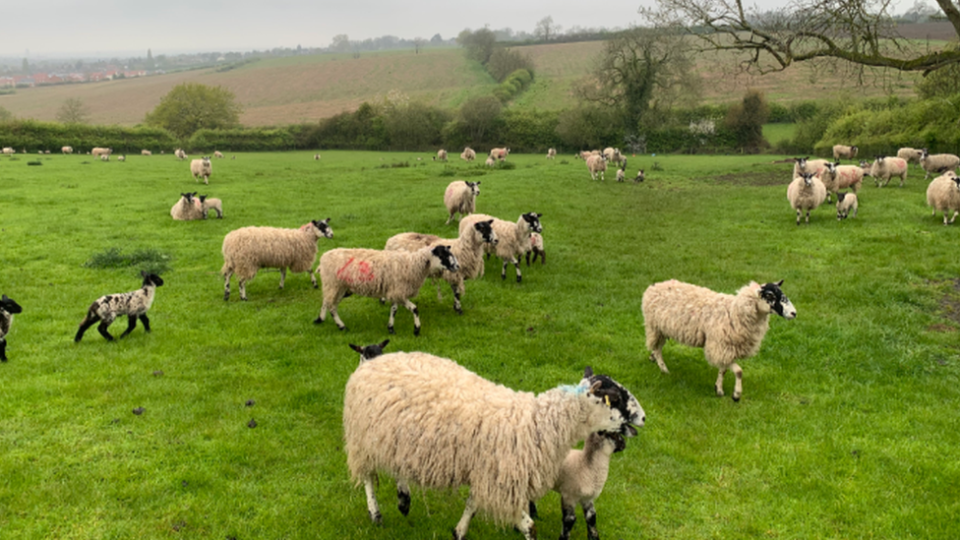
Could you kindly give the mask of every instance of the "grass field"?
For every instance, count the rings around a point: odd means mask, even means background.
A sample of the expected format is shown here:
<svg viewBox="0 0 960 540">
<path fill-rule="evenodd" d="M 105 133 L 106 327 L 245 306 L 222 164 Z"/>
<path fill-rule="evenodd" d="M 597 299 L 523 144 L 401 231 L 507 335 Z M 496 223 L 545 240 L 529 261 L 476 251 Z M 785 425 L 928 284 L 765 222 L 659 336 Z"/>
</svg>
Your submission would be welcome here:
<svg viewBox="0 0 960 540">
<path fill-rule="evenodd" d="M 957 226 L 945 227 L 924 206 L 925 184 L 914 168 L 905 188 L 863 186 L 859 217 L 838 224 L 832 206 L 816 210 L 810 224 L 798 227 L 784 195 L 791 165 L 762 157 L 640 156 L 629 162 L 648 171 L 646 183 L 591 182 L 582 163 L 511 154 L 512 170 L 489 170 L 460 162 L 417 162 L 411 153 L 325 152 L 320 162 L 307 153 L 247 154 L 215 162 L 210 187 L 196 185 L 186 165 L 168 156 L 129 156 L 126 163 L 92 161 L 87 156 L 49 156 L 0 159 L 0 291 L 24 306 L 7 337 L 9 362 L 0 369 L 0 537 L 22 539 L 156 538 L 421 539 L 448 537 L 463 508 L 465 490 L 442 492 L 415 489 L 409 518 L 396 511 L 393 479 L 382 478 L 378 494 L 384 513 L 383 527 L 370 524 L 362 491 L 347 477 L 340 425 L 344 384 L 358 361 L 347 345 L 392 340 L 387 351 L 424 351 L 454 359 L 483 376 L 516 389 L 538 392 L 578 381 L 587 364 L 630 388 L 646 410 L 647 424 L 612 461 L 610 478 L 597 504 L 599 529 L 604 538 L 956 538 L 960 532 L 960 416 L 958 412 L 960 296 Z M 388 236 L 408 230 L 453 236 L 441 201 L 445 186 L 457 177 L 483 181 L 477 210 L 512 220 L 527 210 L 542 212 L 548 263 L 524 270 L 523 284 L 500 280 L 497 261 L 488 261 L 485 279 L 467 283 L 463 316 L 455 315 L 447 287 L 440 302 L 429 282 L 417 300 L 424 332 L 415 339 L 409 312 L 397 313 L 397 335 L 386 336 L 387 308 L 372 299 L 350 297 L 339 308 L 349 331 L 341 334 L 331 322 L 314 326 L 321 299 L 304 274 L 288 275 L 285 290 L 277 290 L 279 272 L 264 270 L 248 287 L 249 302 L 222 301 L 220 242 L 228 231 L 250 225 L 293 227 L 329 216 L 336 236 L 319 247 L 381 247 Z M 640 304 L 646 286 L 671 277 L 731 293 L 751 280 L 779 281 L 799 312 L 792 322 L 775 317 L 758 356 L 744 362 L 744 397 L 740 403 L 713 395 L 715 375 L 700 350 L 671 344 L 664 350 L 669 376 L 647 360 Z M 154 329 L 108 344 L 92 329 L 78 345 L 71 341 L 85 310 L 97 296 L 138 288 L 138 268 L 98 269 L 83 265 L 108 249 L 157 251 L 168 268 L 149 315 Z M 168 212 L 180 192 L 197 190 L 223 199 L 225 219 L 174 223 Z M 540 502 L 539 538 L 556 538 L 561 528 L 558 496 L 551 493 Z M 477 516 L 469 538 L 520 538 Z M 581 515 L 572 534 L 585 535 Z"/>
</svg>

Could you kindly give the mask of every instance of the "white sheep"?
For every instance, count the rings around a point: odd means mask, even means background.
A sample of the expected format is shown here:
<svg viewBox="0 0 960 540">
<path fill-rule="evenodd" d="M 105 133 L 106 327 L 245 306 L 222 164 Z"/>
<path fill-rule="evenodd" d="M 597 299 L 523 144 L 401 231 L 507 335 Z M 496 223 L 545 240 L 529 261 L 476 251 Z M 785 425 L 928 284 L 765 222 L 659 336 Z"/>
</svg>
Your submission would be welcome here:
<svg viewBox="0 0 960 540">
<path fill-rule="evenodd" d="M 640 169 L 637 174 L 633 181 L 636 183 L 643 182 L 645 179 L 644 169 Z"/>
<path fill-rule="evenodd" d="M 96 147 L 91 149 L 91 155 L 95 157 L 100 156 L 109 156 L 112 152 L 111 148 Z"/>
<path fill-rule="evenodd" d="M 531 250 L 531 233 L 542 233 L 542 226 L 539 220 L 543 213 L 529 212 L 521 215 L 515 223 L 502 220 L 483 214 L 473 214 L 461 220 L 460 225 L 460 233 L 462 237 L 466 227 L 471 227 L 478 222 L 493 219 L 492 226 L 498 241 L 495 245 L 491 244 L 484 244 L 484 250 L 488 253 L 494 253 L 502 260 L 502 268 L 501 277 L 505 280 L 507 267 L 511 262 L 515 267 L 517 284 L 523 280 L 519 262 L 521 257 Z"/>
<path fill-rule="evenodd" d="M 117 161 L 120 162 L 125 162 L 126 157 L 124 156 L 126 155 L 121 155 L 117 157 Z"/>
<path fill-rule="evenodd" d="M 798 227 L 800 224 L 801 212 L 806 211 L 805 223 L 809 223 L 809 218 L 810 212 L 820 206 L 824 201 L 826 197 L 826 189 L 823 183 L 812 173 L 801 173 L 801 175 L 795 178 L 788 186 L 787 197 L 791 206 L 796 212 Z"/>
<path fill-rule="evenodd" d="M 627 160 L 623 159 L 620 167 L 617 171 L 616 177 L 618 182 L 623 182 L 625 179 L 625 172 L 627 165 Z"/>
<path fill-rule="evenodd" d="M 442 149 L 439 149 L 435 158 L 433 159 L 436 161 L 441 161 L 446 162 L 447 160 L 447 154 L 446 150 Z"/>
<path fill-rule="evenodd" d="M 108 332 L 108 328 L 118 316 L 128 315 L 128 328 L 120 335 L 122 339 L 134 330 L 138 319 L 142 322 L 146 333 L 151 331 L 148 318 L 145 313 L 150 309 L 155 296 L 156 288 L 163 285 L 163 281 L 158 275 L 141 271 L 143 280 L 141 289 L 130 292 L 119 294 L 111 294 L 102 296 L 92 303 L 80 325 L 74 341 L 80 342 L 86 330 L 99 320 L 98 331 L 107 341 L 114 341 L 113 336 Z"/>
<path fill-rule="evenodd" d="M 548 148 L 546 158 L 551 160 L 555 159 L 556 155 L 556 149 L 551 147 L 552 148 Z"/>
<path fill-rule="evenodd" d="M 461 218 L 474 212 L 475 208 L 476 198 L 480 193 L 479 185 L 481 181 L 473 182 L 458 180 L 450 183 L 445 190 L 444 199 L 444 203 L 449 214 L 448 218 L 444 225 L 448 225 L 453 218 L 455 214 L 459 213 Z"/>
<path fill-rule="evenodd" d="M 22 312 L 22 307 L 4 293 L 0 298 L 0 361 L 7 362 L 6 349 L 7 343 L 5 337 L 9 332 L 12 324 L 14 314 L 18 314 Z"/>
<path fill-rule="evenodd" d="M 199 200 L 201 207 L 203 219 L 207 219 L 209 211 L 212 210 L 217 213 L 217 219 L 223 219 L 222 201 L 218 198 L 209 198 L 205 195 L 199 195 Z"/>
<path fill-rule="evenodd" d="M 831 202 L 831 194 L 837 194 L 840 189 L 851 188 L 854 193 L 857 193 L 862 185 L 864 173 L 862 167 L 855 165 L 840 165 L 839 161 L 835 163 L 828 163 L 825 169 L 821 172 L 820 177 L 827 191 L 827 195 L 826 202 Z"/>
<path fill-rule="evenodd" d="M 661 353 L 667 338 L 685 345 L 703 348 L 707 362 L 720 370 L 715 386 L 717 396 L 723 396 L 723 376 L 728 369 L 734 372 L 736 379 L 733 400 L 739 401 L 742 394 L 742 370 L 736 361 L 754 356 L 759 350 L 764 336 L 768 330 L 770 313 L 774 312 L 788 320 L 796 317 L 796 310 L 780 288 L 783 281 L 761 285 L 751 281 L 734 295 L 718 293 L 706 288 L 673 280 L 650 285 L 643 294 L 642 303 L 647 347 L 651 352 L 651 360 L 656 362 L 663 373 L 669 373 Z"/>
<path fill-rule="evenodd" d="M 141 155 L 144 156 L 151 156 L 152 154 L 151 150 L 143 149 L 141 151 Z"/>
<path fill-rule="evenodd" d="M 426 247 L 414 252 L 338 248 L 326 252 L 321 256 L 317 272 L 321 274 L 323 303 L 315 324 L 323 323 L 329 310 L 339 330 L 347 329 L 338 314 L 338 306 L 341 300 L 351 294 L 382 299 L 392 304 L 388 322 L 388 332 L 394 334 L 395 315 L 401 303 L 414 315 L 414 335 L 419 336 L 421 327 L 419 313 L 416 305 L 410 300 L 417 296 L 426 278 L 432 273 L 442 268 L 455 273 L 459 268 L 458 262 L 448 246 L 437 245 Z"/>
<path fill-rule="evenodd" d="M 856 218 L 858 210 L 858 199 L 856 193 L 850 193 L 840 192 L 837 197 L 837 217 L 838 221 L 847 218 L 852 209 L 853 217 Z"/>
<path fill-rule="evenodd" d="M 321 159 L 321 155 L 319 153 L 315 153 L 317 154 L 314 154 L 313 159 L 319 161 Z"/>
<path fill-rule="evenodd" d="M 528 513 L 528 502 L 537 500 L 552 488 L 571 446 L 597 431 L 612 431 L 633 437 L 646 418 L 638 401 L 627 389 L 609 377 L 593 374 L 589 366 L 578 385 L 563 385 L 537 395 L 513 390 L 487 380 L 449 360 L 420 352 L 388 354 L 361 364 L 350 377 L 345 387 L 343 421 L 347 464 L 353 481 L 364 484 L 369 518 L 377 525 L 383 521 L 375 495 L 378 471 L 396 478 L 400 513 L 408 515 L 410 507 L 409 482 L 433 489 L 454 489 L 462 485 L 469 485 L 469 495 L 461 518 L 454 531 L 455 540 L 465 539 L 472 516 L 481 510 L 498 524 L 514 524 L 527 540 L 536 538 L 534 524 Z"/>
<path fill-rule="evenodd" d="M 489 156 L 499 161 L 505 161 L 508 154 L 509 154 L 510 150 L 509 148 L 494 148 L 490 150 Z"/>
<path fill-rule="evenodd" d="M 819 176 L 826 167 L 828 160 L 822 159 L 817 159 L 811 160 L 807 157 L 802 158 L 794 158 L 795 162 L 793 173 L 794 178 L 805 172 L 814 174 Z"/>
<path fill-rule="evenodd" d="M 871 166 L 869 177 L 873 177 L 877 187 L 883 187 L 887 185 L 892 177 L 897 176 L 900 178 L 900 187 L 903 187 L 907 174 L 907 163 L 905 159 L 893 157 L 878 156 Z"/>
<path fill-rule="evenodd" d="M 109 154 L 101 154 L 100 156 L 99 154 L 99 159 L 104 162 L 108 162 L 110 157 Z"/>
<path fill-rule="evenodd" d="M 215 151 L 213 155 L 214 155 L 215 158 L 222 159 L 224 158 L 224 155 L 219 151 Z"/>
<path fill-rule="evenodd" d="M 195 198 L 196 192 L 191 193 L 181 193 L 181 198 L 173 206 L 170 211 L 171 217 L 175 220 L 196 220 L 204 218 L 201 201 Z"/>
<path fill-rule="evenodd" d="M 460 156 L 460 158 L 468 162 L 473 162 L 476 158 L 476 153 L 473 149 L 469 147 L 465 147 L 463 151 Z"/>
<path fill-rule="evenodd" d="M 619 164 L 622 158 L 622 156 L 619 149 L 608 147 L 602 151 L 602 155 L 606 158 L 607 161 Z"/>
<path fill-rule="evenodd" d="M 182 161 L 188 158 L 188 155 L 182 149 L 178 148 L 174 151 L 175 158 L 176 157 Z"/>
<path fill-rule="evenodd" d="M 16 151 L 11 147 L 4 147 L 1 152 L 5 155 L 12 155 L 16 153 Z"/>
<path fill-rule="evenodd" d="M 897 157 L 903 159 L 909 163 L 911 162 L 919 164 L 920 163 L 920 159 L 923 153 L 923 149 L 917 149 L 909 147 L 901 147 L 897 153 Z"/>
<path fill-rule="evenodd" d="M 858 146 L 850 146 L 837 144 L 832 147 L 834 159 L 838 161 L 841 159 L 853 159 L 857 156 L 858 150 Z"/>
<path fill-rule="evenodd" d="M 941 173 L 948 169 L 955 170 L 960 166 L 960 157 L 953 154 L 937 154 L 931 155 L 925 147 L 920 158 L 920 165 L 926 173 L 924 179 L 928 178 L 932 172 Z"/>
<path fill-rule="evenodd" d="M 190 167 L 192 176 L 198 181 L 202 177 L 204 181 L 204 184 L 208 184 L 208 180 L 212 172 L 212 164 L 209 157 L 205 156 L 200 159 L 195 159 L 191 161 Z"/>
<path fill-rule="evenodd" d="M 949 171 L 931 181 L 927 189 L 926 194 L 927 204 L 933 208 L 933 217 L 938 210 L 944 212 L 944 225 L 952 224 L 960 211 L 960 177 L 951 171 Z M 948 215 L 952 209 L 953 213 L 948 222 Z"/>
<path fill-rule="evenodd" d="M 235 272 L 238 280 L 241 300 L 246 301 L 245 283 L 254 278 L 260 268 L 280 268 L 281 277 L 279 287 L 283 290 L 287 268 L 294 273 L 309 272 L 317 256 L 317 242 L 321 237 L 332 238 L 333 232 L 329 225 L 330 217 L 323 220 L 314 220 L 296 229 L 290 229 L 267 227 L 246 227 L 232 231 L 225 236 L 222 248 L 224 263 L 221 272 L 225 279 L 224 300 L 228 301 L 230 294 L 230 278 Z M 317 287 L 316 277 L 311 272 L 310 276 L 313 287 Z"/>
<path fill-rule="evenodd" d="M 485 161 L 485 165 L 489 167 L 492 167 L 496 166 L 496 161 L 492 156 L 488 156 L 486 160 Z"/>
<path fill-rule="evenodd" d="M 62 154 L 66 155 L 68 154 L 72 154 L 74 149 L 70 146 L 63 146 L 61 149 Z"/>
<path fill-rule="evenodd" d="M 604 173 L 607 167 L 607 158 L 602 155 L 590 155 L 585 161 L 592 180 L 596 180 L 598 174 L 601 181 L 604 181 Z"/>
</svg>

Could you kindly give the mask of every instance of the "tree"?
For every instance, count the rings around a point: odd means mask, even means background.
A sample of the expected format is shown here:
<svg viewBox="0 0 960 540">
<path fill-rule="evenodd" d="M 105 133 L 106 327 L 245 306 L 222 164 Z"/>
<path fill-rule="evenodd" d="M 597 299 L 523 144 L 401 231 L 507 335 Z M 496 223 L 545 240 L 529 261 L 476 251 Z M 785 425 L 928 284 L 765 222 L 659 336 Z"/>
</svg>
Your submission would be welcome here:
<svg viewBox="0 0 960 540">
<path fill-rule="evenodd" d="M 946 98 L 954 95 L 960 93 L 960 64 L 952 64 L 931 73 L 926 77 L 918 82 L 915 87 L 917 93 L 921 99 L 928 99 L 937 97 Z M 959 46 L 957 44 L 953 44 L 947 47 L 956 50 Z"/>
<path fill-rule="evenodd" d="M 235 102 L 235 95 L 228 90 L 218 86 L 214 87 L 196 83 L 182 83 L 171 90 L 154 110 L 146 115 L 145 121 L 147 125 L 163 127 L 182 140 L 189 138 L 193 133 L 202 128 L 213 129 L 223 129 L 239 127 L 239 115 L 243 108 Z"/>
<path fill-rule="evenodd" d="M 349 38 L 347 34 L 338 34 L 333 37 L 330 48 L 336 52 L 350 52 L 350 43 Z"/>
<path fill-rule="evenodd" d="M 505 48 L 497 48 L 492 54 L 487 64 L 487 70 L 494 78 L 498 82 L 503 82 L 510 74 L 519 69 L 525 69 L 532 73 L 533 71 L 533 62 L 529 57 L 513 49 Z"/>
<path fill-rule="evenodd" d="M 555 25 L 551 16 L 548 16 L 537 22 L 534 30 L 534 34 L 538 40 L 549 41 L 551 37 L 560 32 L 561 28 L 559 25 Z"/>
<path fill-rule="evenodd" d="M 7 109 L 1 106 L 0 107 L 0 123 L 9 122 L 14 120 L 14 115 Z"/>
<path fill-rule="evenodd" d="M 899 37 L 890 9 L 897 4 L 891 0 L 794 0 L 790 9 L 774 12 L 761 12 L 755 7 L 744 6 L 744 0 L 657 0 L 657 8 L 640 8 L 639 13 L 659 27 L 683 28 L 697 36 L 705 49 L 739 52 L 741 69 L 762 73 L 784 70 L 796 62 L 813 61 L 846 61 L 860 68 L 871 66 L 907 71 L 921 71 L 925 74 L 960 61 L 960 50 L 933 50 L 923 43 Z M 960 7 L 951 0 L 935 0 L 941 11 L 960 37 Z"/>
<path fill-rule="evenodd" d="M 459 115 L 461 121 L 474 144 L 483 141 L 483 137 L 495 124 L 499 118 L 501 110 L 501 105 L 499 100 L 491 96 L 487 96 L 472 99 L 464 104 L 461 108 Z"/>
<path fill-rule="evenodd" d="M 81 99 L 77 98 L 68 98 L 61 106 L 56 114 L 57 121 L 64 124 L 86 124 L 89 120 L 89 114 Z"/>
<path fill-rule="evenodd" d="M 415 54 L 419 54 L 420 49 L 427 43 L 427 40 L 421 37 L 417 37 L 413 39 L 413 41 L 415 48 Z"/>
<path fill-rule="evenodd" d="M 457 38 L 457 43 L 464 48 L 467 58 L 478 61 L 482 64 L 486 64 L 489 60 L 493 52 L 496 41 L 495 34 L 487 28 L 483 28 L 473 32 L 468 29 L 466 29 L 459 34 Z"/>
<path fill-rule="evenodd" d="M 29 74 L 30 72 L 30 68 L 29 63 L 27 58 L 23 58 L 22 63 L 22 70 L 23 74 Z"/>
<path fill-rule="evenodd" d="M 752 89 L 746 93 L 741 103 L 735 104 L 729 108 L 725 121 L 726 127 L 734 133 L 739 147 L 751 152 L 755 152 L 765 145 L 765 141 L 763 137 L 763 126 L 769 118 L 770 110 L 765 98 L 760 91 Z"/>
</svg>

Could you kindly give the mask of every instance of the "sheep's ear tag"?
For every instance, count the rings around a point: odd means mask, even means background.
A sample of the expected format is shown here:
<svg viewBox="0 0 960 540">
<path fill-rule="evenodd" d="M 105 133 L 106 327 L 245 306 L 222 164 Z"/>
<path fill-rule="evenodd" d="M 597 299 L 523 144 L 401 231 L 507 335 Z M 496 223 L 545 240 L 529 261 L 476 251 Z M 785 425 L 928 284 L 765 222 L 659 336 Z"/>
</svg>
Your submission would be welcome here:
<svg viewBox="0 0 960 540">
<path fill-rule="evenodd" d="M 604 400 L 606 404 L 608 407 L 612 407 L 611 404 L 610 400 L 609 395 L 605 395 L 604 398 Z"/>
</svg>

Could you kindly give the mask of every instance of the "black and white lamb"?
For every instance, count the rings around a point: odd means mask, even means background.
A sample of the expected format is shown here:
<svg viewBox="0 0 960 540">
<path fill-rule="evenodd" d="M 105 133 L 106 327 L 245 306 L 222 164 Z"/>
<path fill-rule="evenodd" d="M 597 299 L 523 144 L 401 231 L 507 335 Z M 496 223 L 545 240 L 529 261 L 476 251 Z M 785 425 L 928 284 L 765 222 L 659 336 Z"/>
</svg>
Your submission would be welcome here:
<svg viewBox="0 0 960 540">
<path fill-rule="evenodd" d="M 515 223 L 502 220 L 483 214 L 472 214 L 462 219 L 460 223 L 461 237 L 466 227 L 470 227 L 480 221 L 493 220 L 492 226 L 498 241 L 495 245 L 491 244 L 485 244 L 484 249 L 487 253 L 494 252 L 502 261 L 502 268 L 501 277 L 505 280 L 508 264 L 512 263 L 516 271 L 516 280 L 519 284 L 522 280 L 522 274 L 519 259 L 531 250 L 531 233 L 542 233 L 542 226 L 539 220 L 543 213 L 529 212 L 521 215 Z"/>
<path fill-rule="evenodd" d="M 8 360 L 6 353 L 6 347 L 7 343 L 5 337 L 9 333 L 12 323 L 14 314 L 18 314 L 22 312 L 22 307 L 13 300 L 4 294 L 0 299 L 0 361 L 5 362 Z"/>
<path fill-rule="evenodd" d="M 125 337 L 134 330 L 138 318 L 142 322 L 146 332 L 150 332 L 149 320 L 145 313 L 150 309 L 155 296 L 156 287 L 162 286 L 164 282 L 158 275 L 141 271 L 141 275 L 143 279 L 142 287 L 134 291 L 125 293 L 104 295 L 92 303 L 80 325 L 74 340 L 80 342 L 86 330 L 95 323 L 99 321 L 98 330 L 101 335 L 110 342 L 115 338 L 108 332 L 108 328 L 118 316 L 127 315 L 129 324 L 127 328 L 120 337 Z"/>
</svg>

